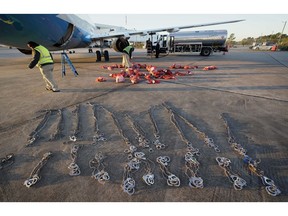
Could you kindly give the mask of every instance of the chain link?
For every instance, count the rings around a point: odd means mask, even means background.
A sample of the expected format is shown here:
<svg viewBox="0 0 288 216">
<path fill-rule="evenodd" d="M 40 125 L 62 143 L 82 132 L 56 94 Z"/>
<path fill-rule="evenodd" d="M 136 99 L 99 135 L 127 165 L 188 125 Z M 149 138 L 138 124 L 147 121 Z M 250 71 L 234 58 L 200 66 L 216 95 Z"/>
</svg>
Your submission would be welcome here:
<svg viewBox="0 0 288 216">
<path fill-rule="evenodd" d="M 131 116 L 127 114 L 124 115 L 128 118 L 129 122 L 130 123 L 132 128 L 137 135 L 135 138 L 138 142 L 140 144 L 138 145 L 144 148 L 148 148 L 150 147 L 149 145 L 150 141 L 147 139 L 145 135 L 146 135 L 144 131 L 141 127 L 137 122 L 133 120 Z"/>
<path fill-rule="evenodd" d="M 154 184 L 154 176 L 153 172 L 155 168 L 155 164 L 151 160 L 147 159 L 145 160 L 143 160 L 143 162 L 145 165 L 145 173 L 142 177 L 142 178 L 147 185 L 149 186 Z M 153 167 L 151 166 L 152 164 L 153 166 Z"/>
<path fill-rule="evenodd" d="M 31 173 L 29 178 L 28 179 L 24 181 L 24 185 L 29 188 L 33 185 L 37 183 L 40 179 L 40 171 L 45 164 L 46 164 L 49 159 L 50 157 L 51 159 L 52 153 L 50 152 L 46 153 L 45 153 L 42 158 L 40 162 L 35 166 Z"/>
<path fill-rule="evenodd" d="M 9 153 L 11 154 L 7 154 L 4 158 L 0 158 L 0 170 L 4 168 L 5 167 L 7 167 L 13 164 L 14 162 L 14 158 L 15 158 L 13 153 Z"/>
<path fill-rule="evenodd" d="M 125 143 L 129 146 L 131 145 L 131 143 L 128 137 L 126 136 L 125 135 L 122 129 L 118 120 L 112 112 L 105 108 L 106 107 L 101 106 L 101 108 L 105 110 L 105 111 L 109 113 L 114 122 L 114 123 L 117 128 L 119 133 L 123 139 Z"/>
<path fill-rule="evenodd" d="M 123 179 L 123 181 L 121 187 L 125 193 L 126 192 L 129 195 L 133 195 L 135 193 L 135 189 L 136 183 L 132 176 L 132 171 L 131 166 L 128 165 L 128 162 L 124 168 Z"/>
<path fill-rule="evenodd" d="M 35 141 L 36 143 L 36 140 L 40 138 L 40 137 L 39 133 L 43 130 L 52 112 L 52 110 L 48 110 L 48 112 L 47 110 L 44 117 L 33 132 L 29 134 L 29 136 L 27 140 L 29 142 L 25 145 L 27 146 L 29 146 L 32 145 Z"/>
<path fill-rule="evenodd" d="M 75 109 L 75 110 L 72 111 L 72 114 L 73 112 L 76 116 L 76 128 L 71 136 L 69 136 L 69 140 L 73 142 L 77 142 L 75 141 L 79 140 L 78 134 L 79 136 L 80 132 L 80 126 L 81 128 L 80 123 L 80 105 L 77 105 Z"/>
<path fill-rule="evenodd" d="M 93 159 L 89 161 L 89 167 L 93 169 L 92 176 L 92 178 L 95 178 L 99 183 L 104 184 L 105 184 L 106 181 L 110 180 L 110 176 L 109 176 L 108 172 L 105 171 L 104 158 L 104 154 L 103 156 L 102 152 L 98 152 L 100 153 L 96 153 L 94 158 Z"/>
<path fill-rule="evenodd" d="M 176 118 L 174 112 L 168 105 L 164 103 L 164 107 L 170 112 L 170 120 L 177 130 L 177 131 L 180 135 L 182 139 L 182 141 L 186 143 L 187 151 L 184 157 L 185 159 L 185 173 L 189 180 L 189 186 L 193 188 L 202 188 L 204 187 L 203 180 L 202 178 L 198 176 L 198 172 L 200 163 L 197 161 L 196 156 L 200 155 L 199 149 L 193 147 L 192 142 L 191 142 L 187 139 Z"/>
<path fill-rule="evenodd" d="M 167 146 L 165 144 L 161 143 L 160 138 L 160 132 L 157 124 L 153 116 L 153 108 L 150 108 L 148 111 L 150 119 L 152 123 L 154 130 L 154 135 L 155 139 L 152 143 L 155 145 L 156 149 L 163 149 Z"/>
<path fill-rule="evenodd" d="M 104 133 L 101 132 L 99 128 L 98 122 L 99 122 L 97 115 L 97 110 L 98 110 L 97 106 L 92 104 L 89 101 L 88 103 L 92 108 L 93 112 L 94 124 L 94 129 L 93 144 L 95 144 L 99 141 L 107 141 L 107 137 L 106 139 Z M 102 106 L 98 107 L 101 108 L 102 108 Z"/>
<path fill-rule="evenodd" d="M 247 185 L 245 180 L 241 178 L 236 174 L 232 172 L 230 164 L 231 164 L 231 160 L 227 158 L 223 157 L 216 157 L 216 160 L 219 166 L 222 168 L 229 179 L 233 184 L 234 189 L 237 190 L 242 190 L 244 186 L 246 186 Z"/>
<path fill-rule="evenodd" d="M 247 150 L 243 148 L 241 144 L 238 144 L 232 134 L 232 131 L 228 123 L 228 115 L 227 113 L 223 113 L 222 112 L 221 117 L 227 130 L 228 142 L 231 146 L 239 155 L 243 157 L 243 161 L 246 166 L 247 166 L 247 170 L 251 173 L 255 174 L 257 176 L 261 179 L 267 193 L 272 196 L 276 196 L 280 194 L 281 193 L 280 189 L 276 186 L 273 180 L 265 176 L 264 175 L 264 171 L 259 168 L 258 166 L 262 160 L 258 159 L 254 160 L 248 155 L 247 154 Z"/>
<path fill-rule="evenodd" d="M 188 125 L 198 134 L 198 138 L 203 140 L 206 145 L 207 143 L 208 147 L 213 148 L 215 152 L 219 153 L 220 151 L 219 147 L 216 145 L 215 144 L 212 138 L 209 138 L 205 133 L 200 131 L 200 130 L 184 117 L 179 113 L 176 113 L 178 117 L 179 117 Z M 165 102 L 161 104 L 169 111 L 175 113 L 169 106 L 166 102 Z"/>
<path fill-rule="evenodd" d="M 56 131 L 53 135 L 52 133 L 50 140 L 49 138 L 49 141 L 53 141 L 61 138 L 65 136 L 62 133 L 63 129 L 64 131 L 63 118 L 63 113 L 62 109 L 58 109 L 60 110 L 57 110 L 59 116 L 60 116 L 57 126 Z"/>
<path fill-rule="evenodd" d="M 197 160 L 195 156 L 200 153 L 197 151 L 193 151 L 191 152 L 187 152 L 185 155 L 185 166 L 186 168 L 185 173 L 189 180 L 189 186 L 193 188 L 202 188 L 204 187 L 204 183 L 202 178 L 198 176 L 198 172 L 200 164 Z"/>
<path fill-rule="evenodd" d="M 129 195 L 133 195 L 135 192 L 136 183 L 132 175 L 132 173 L 136 172 L 136 171 L 140 170 L 140 164 L 143 162 L 145 166 L 145 173 L 142 178 L 147 185 L 151 185 L 154 184 L 154 176 L 153 171 L 150 164 L 151 161 L 149 160 L 145 157 L 145 153 L 141 152 L 137 152 L 133 149 L 131 152 L 132 157 L 126 164 L 124 168 L 123 179 L 121 187 L 125 193 L 126 192 Z"/>
<path fill-rule="evenodd" d="M 80 168 L 76 163 L 78 150 L 79 150 L 81 146 L 76 144 L 74 145 L 73 145 L 70 152 L 71 154 L 72 161 L 68 167 L 68 169 L 70 169 L 69 175 L 72 176 L 77 176 L 81 174 Z"/>
<path fill-rule="evenodd" d="M 167 184 L 168 186 L 172 186 L 179 187 L 180 185 L 180 180 L 175 174 L 171 173 L 168 169 L 168 165 L 170 161 L 170 157 L 166 156 L 160 156 L 156 158 L 156 162 L 159 164 L 160 168 L 161 172 L 162 170 L 162 174 L 167 180 Z"/>
</svg>

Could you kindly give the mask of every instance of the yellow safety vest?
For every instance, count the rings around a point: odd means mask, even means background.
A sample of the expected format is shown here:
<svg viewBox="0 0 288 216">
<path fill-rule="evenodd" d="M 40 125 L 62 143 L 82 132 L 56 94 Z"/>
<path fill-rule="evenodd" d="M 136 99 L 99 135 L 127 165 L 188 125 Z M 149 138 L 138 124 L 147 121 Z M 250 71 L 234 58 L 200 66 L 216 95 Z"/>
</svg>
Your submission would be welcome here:
<svg viewBox="0 0 288 216">
<path fill-rule="evenodd" d="M 125 51 L 128 53 L 130 52 L 130 50 L 134 47 L 130 45 L 126 47 L 122 50 Z"/>
<path fill-rule="evenodd" d="M 43 46 L 40 45 L 34 48 L 34 49 L 40 53 L 40 58 L 37 64 L 37 66 L 49 63 L 53 63 L 53 59 L 51 58 L 49 50 L 47 49 Z"/>
</svg>

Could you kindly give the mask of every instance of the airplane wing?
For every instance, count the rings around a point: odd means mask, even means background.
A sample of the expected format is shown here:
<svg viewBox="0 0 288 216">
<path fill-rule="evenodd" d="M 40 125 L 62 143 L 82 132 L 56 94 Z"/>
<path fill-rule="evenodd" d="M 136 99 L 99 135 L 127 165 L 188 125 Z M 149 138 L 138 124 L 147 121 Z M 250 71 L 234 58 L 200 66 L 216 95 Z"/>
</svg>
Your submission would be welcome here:
<svg viewBox="0 0 288 216">
<path fill-rule="evenodd" d="M 167 27 L 159 28 L 155 29 L 139 30 L 129 30 L 122 27 L 118 27 L 120 31 L 117 31 L 117 27 L 113 26 L 116 29 L 113 29 L 112 27 L 113 31 L 108 32 L 96 33 L 91 35 L 91 40 L 110 39 L 120 37 L 122 36 L 128 38 L 131 36 L 135 35 L 139 35 L 144 36 L 154 34 L 154 33 L 166 31 L 170 33 L 180 31 L 181 29 L 185 29 L 192 28 L 208 26 L 226 24 L 240 22 L 245 20 L 231 20 L 233 21 L 228 21 L 209 23 L 201 24 L 187 25 L 183 26 Z"/>
</svg>

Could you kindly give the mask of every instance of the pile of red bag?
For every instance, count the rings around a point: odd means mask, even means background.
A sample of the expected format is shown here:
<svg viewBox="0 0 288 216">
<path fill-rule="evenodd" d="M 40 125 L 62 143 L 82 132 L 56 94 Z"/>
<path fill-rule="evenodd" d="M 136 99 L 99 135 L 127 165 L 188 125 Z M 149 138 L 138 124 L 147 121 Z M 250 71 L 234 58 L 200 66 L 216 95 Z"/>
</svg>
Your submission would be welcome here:
<svg viewBox="0 0 288 216">
<path fill-rule="evenodd" d="M 110 77 L 115 78 L 116 82 L 117 83 L 121 83 L 125 82 L 125 78 L 129 78 L 131 82 L 131 83 L 135 84 L 140 82 L 141 78 L 145 79 L 147 84 L 156 84 L 160 83 L 159 79 L 176 79 L 176 76 L 180 76 L 193 75 L 194 73 L 188 69 L 195 69 L 199 67 L 197 66 L 191 66 L 187 65 L 183 66 L 176 64 L 174 64 L 167 69 L 158 69 L 156 66 L 143 64 L 133 64 L 132 68 L 123 69 L 118 73 L 113 73 L 109 74 Z M 114 64 L 116 65 L 106 66 L 102 66 L 103 69 L 107 69 L 111 71 L 112 70 L 116 68 L 125 68 L 121 65 Z M 140 70 L 142 69 L 146 69 L 146 72 L 141 72 Z M 170 70 L 173 69 L 179 69 L 175 71 Z M 186 71 L 180 71 L 180 69 L 184 69 Z"/>
</svg>

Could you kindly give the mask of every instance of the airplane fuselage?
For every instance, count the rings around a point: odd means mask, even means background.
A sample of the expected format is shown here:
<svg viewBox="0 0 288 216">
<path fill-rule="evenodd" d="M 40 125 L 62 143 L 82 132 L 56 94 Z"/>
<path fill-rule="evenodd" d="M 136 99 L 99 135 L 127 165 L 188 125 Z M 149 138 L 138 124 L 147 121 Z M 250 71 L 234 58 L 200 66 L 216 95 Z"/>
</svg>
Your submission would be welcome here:
<svg viewBox="0 0 288 216">
<path fill-rule="evenodd" d="M 84 30 L 79 28 L 73 24 L 64 20 L 60 18 L 55 14 L 14 14 L 10 15 L 0 14 L 0 44 L 3 44 L 21 49 L 28 50 L 27 43 L 29 41 L 34 41 L 46 47 L 50 50 L 57 50 L 88 47 L 90 43 L 91 45 L 91 40 L 89 36 L 89 33 Z"/>
</svg>

